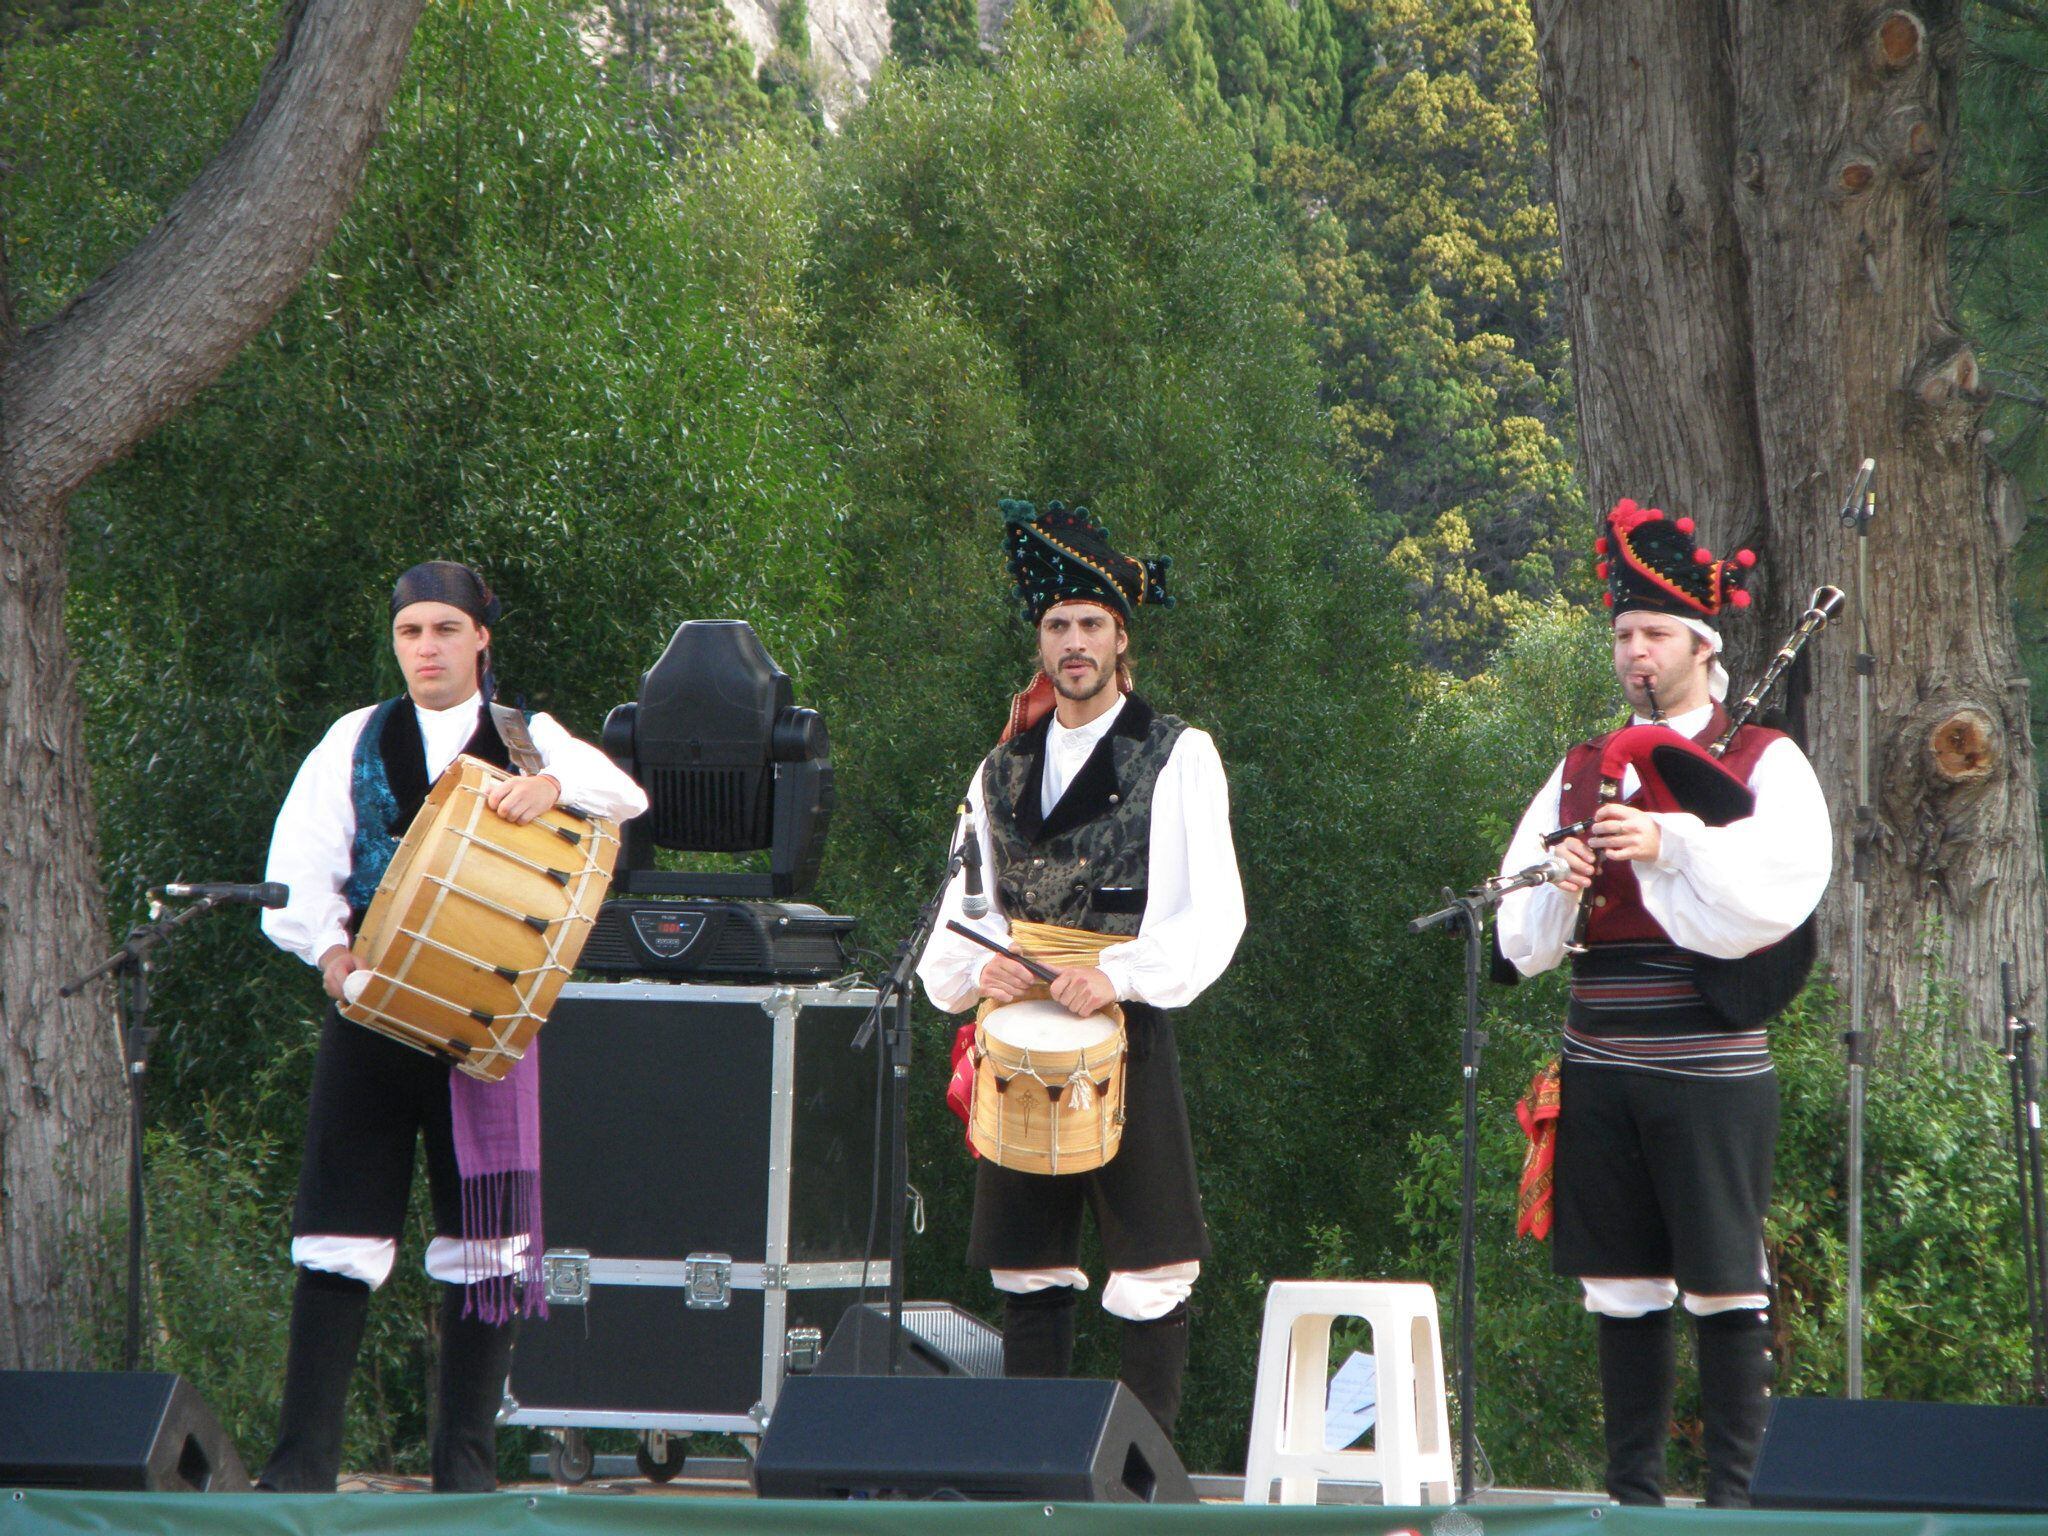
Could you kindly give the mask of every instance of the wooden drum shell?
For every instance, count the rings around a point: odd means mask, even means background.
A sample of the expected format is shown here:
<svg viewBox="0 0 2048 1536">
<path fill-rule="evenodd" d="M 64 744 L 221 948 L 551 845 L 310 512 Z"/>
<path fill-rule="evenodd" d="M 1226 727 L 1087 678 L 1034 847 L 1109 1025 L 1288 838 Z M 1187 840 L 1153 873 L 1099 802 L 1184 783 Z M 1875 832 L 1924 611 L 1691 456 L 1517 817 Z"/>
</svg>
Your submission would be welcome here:
<svg viewBox="0 0 2048 1536">
<path fill-rule="evenodd" d="M 483 802 L 486 791 L 510 775 L 465 754 L 436 781 L 380 882 L 352 950 L 370 979 L 339 1006 L 344 1017 L 428 1052 L 449 1057 L 465 1072 L 487 1081 L 499 1081 L 525 1052 L 575 965 L 608 887 L 620 844 L 616 822 L 586 820 L 557 808 L 521 827 L 502 819 Z"/>
<path fill-rule="evenodd" d="M 1075 1048 L 1020 1047 L 1003 1039 L 991 1025 L 1008 1009 L 996 1008 L 978 1023 L 975 1036 L 975 1079 L 968 1136 L 978 1152 L 1000 1166 L 1022 1172 L 1051 1175 L 1087 1172 L 1107 1164 L 1119 1150 L 1125 1119 L 1125 1030 L 1119 1017 L 1107 1037 Z M 1076 1109 L 1073 1082 L 1083 1076 L 1091 1085 L 1086 1106 Z M 1079 1032 L 1093 1021 L 1066 1015 Z M 1009 1007 L 1030 1008 L 1030 1002 Z"/>
</svg>

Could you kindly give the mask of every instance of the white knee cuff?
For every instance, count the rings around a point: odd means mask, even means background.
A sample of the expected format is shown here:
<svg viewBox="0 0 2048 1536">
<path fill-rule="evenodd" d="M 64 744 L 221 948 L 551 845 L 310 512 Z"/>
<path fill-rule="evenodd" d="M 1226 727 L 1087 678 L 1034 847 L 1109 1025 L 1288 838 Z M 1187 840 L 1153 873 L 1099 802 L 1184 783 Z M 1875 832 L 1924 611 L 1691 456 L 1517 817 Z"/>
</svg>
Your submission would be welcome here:
<svg viewBox="0 0 2048 1536">
<path fill-rule="evenodd" d="M 311 1235 L 293 1237 L 290 1247 L 291 1262 L 296 1266 L 330 1273 L 361 1281 L 375 1291 L 387 1280 L 395 1264 L 396 1244 L 394 1239 L 353 1236 Z"/>
<path fill-rule="evenodd" d="M 1770 1303 L 1768 1295 L 1760 1293 L 1708 1296 L 1685 1293 L 1684 1304 L 1687 1311 L 1697 1317 L 1706 1317 L 1737 1310 L 1767 1311 Z"/>
<path fill-rule="evenodd" d="M 1642 1317 L 1650 1312 L 1669 1309 L 1679 1297 L 1679 1287 L 1670 1278 L 1604 1278 L 1586 1277 L 1581 1280 L 1586 1310 L 1600 1315 L 1622 1319 Z"/>
<path fill-rule="evenodd" d="M 1078 1291 L 1086 1291 L 1090 1282 L 1083 1271 L 1073 1268 L 1049 1269 L 994 1269 L 989 1272 L 995 1289 L 1006 1294 L 1027 1295 L 1056 1286 L 1066 1286 Z"/>
<path fill-rule="evenodd" d="M 458 1237 L 437 1236 L 429 1242 L 424 1259 L 424 1270 L 434 1280 L 455 1284 L 517 1274 L 521 1269 L 528 1246 L 528 1235 L 521 1234 L 510 1238 L 469 1242 Z M 465 1263 L 465 1254 L 473 1254 L 477 1262 L 473 1271 Z"/>
<path fill-rule="evenodd" d="M 1113 1271 L 1106 1282 L 1102 1298 L 1103 1309 L 1120 1318 L 1136 1322 L 1152 1321 L 1165 1316 L 1186 1301 L 1200 1272 L 1198 1260 L 1141 1271 Z"/>
</svg>

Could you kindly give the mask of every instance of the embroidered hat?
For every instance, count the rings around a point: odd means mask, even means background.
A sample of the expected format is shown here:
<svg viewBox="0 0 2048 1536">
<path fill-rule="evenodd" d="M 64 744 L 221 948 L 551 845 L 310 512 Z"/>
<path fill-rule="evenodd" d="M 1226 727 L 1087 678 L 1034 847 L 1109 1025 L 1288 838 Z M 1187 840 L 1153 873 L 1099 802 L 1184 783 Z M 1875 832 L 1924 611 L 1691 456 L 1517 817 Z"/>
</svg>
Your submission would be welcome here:
<svg viewBox="0 0 2048 1536">
<path fill-rule="evenodd" d="M 1110 545 L 1108 533 L 1082 505 L 1070 509 L 1056 500 L 1040 511 L 1028 501 L 1005 499 L 999 505 L 1005 519 L 1005 545 L 1016 598 L 1026 621 L 1035 626 L 1049 608 L 1066 601 L 1088 601 L 1104 606 L 1127 621 L 1141 605 L 1172 606 L 1164 585 L 1169 557 L 1146 559 L 1120 554 Z"/>
<path fill-rule="evenodd" d="M 1595 544 L 1597 576 L 1607 584 L 1602 601 L 1616 614 L 1634 610 L 1658 612 L 1715 624 L 1726 608 L 1746 609 L 1752 598 L 1742 584 L 1757 558 L 1749 549 L 1738 550 L 1732 558 L 1719 560 L 1694 540 L 1695 522 L 1689 517 L 1668 518 L 1664 512 L 1623 498 L 1607 516 Z"/>
</svg>

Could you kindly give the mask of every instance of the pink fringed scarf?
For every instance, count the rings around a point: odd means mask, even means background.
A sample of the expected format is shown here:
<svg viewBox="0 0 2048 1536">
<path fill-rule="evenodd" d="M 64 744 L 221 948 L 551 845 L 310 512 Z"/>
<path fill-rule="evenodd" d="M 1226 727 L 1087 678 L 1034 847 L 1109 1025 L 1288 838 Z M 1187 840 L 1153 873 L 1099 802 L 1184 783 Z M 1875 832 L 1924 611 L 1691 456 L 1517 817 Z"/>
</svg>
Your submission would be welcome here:
<svg viewBox="0 0 2048 1536">
<path fill-rule="evenodd" d="M 473 1313 L 489 1323 L 502 1325 L 517 1315 L 547 1316 L 540 1269 L 543 1250 L 540 1171 L 539 1065 L 537 1041 L 529 1041 L 524 1057 L 498 1083 L 486 1082 L 454 1069 L 449 1072 L 454 1139 L 461 1182 L 465 1316 Z M 524 1235 L 525 1252 L 514 1273 L 503 1273 L 496 1244 Z"/>
</svg>

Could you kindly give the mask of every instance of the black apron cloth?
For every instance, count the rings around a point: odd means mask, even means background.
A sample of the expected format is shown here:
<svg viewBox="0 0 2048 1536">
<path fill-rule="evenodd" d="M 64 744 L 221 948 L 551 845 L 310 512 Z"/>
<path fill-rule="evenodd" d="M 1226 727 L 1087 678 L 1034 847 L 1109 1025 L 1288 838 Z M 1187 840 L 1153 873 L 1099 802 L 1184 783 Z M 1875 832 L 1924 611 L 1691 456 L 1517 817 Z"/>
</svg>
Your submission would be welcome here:
<svg viewBox="0 0 2048 1536">
<path fill-rule="evenodd" d="M 1722 1080 L 1679 1078 L 1567 1060 L 1563 1063 L 1555 1161 L 1553 1268 L 1560 1275 L 1587 1278 L 1674 1278 L 1683 1291 L 1700 1295 L 1739 1295 L 1766 1291 L 1764 1235 L 1779 1114 L 1779 1086 L 1775 1073 Z"/>
<path fill-rule="evenodd" d="M 1202 1212 L 1173 1025 L 1167 1013 L 1142 1003 L 1124 1003 L 1131 1048 L 1126 1061 L 1126 1122 L 1118 1153 L 1102 1168 L 1075 1174 L 1047 1175 L 1002 1168 L 986 1158 L 979 1159 L 968 1258 L 970 1265 L 992 1269 L 1079 1268 L 1084 1209 L 1094 1213 L 1106 1261 L 1114 1271 L 1136 1271 L 1207 1258 L 1212 1251 Z"/>
</svg>

